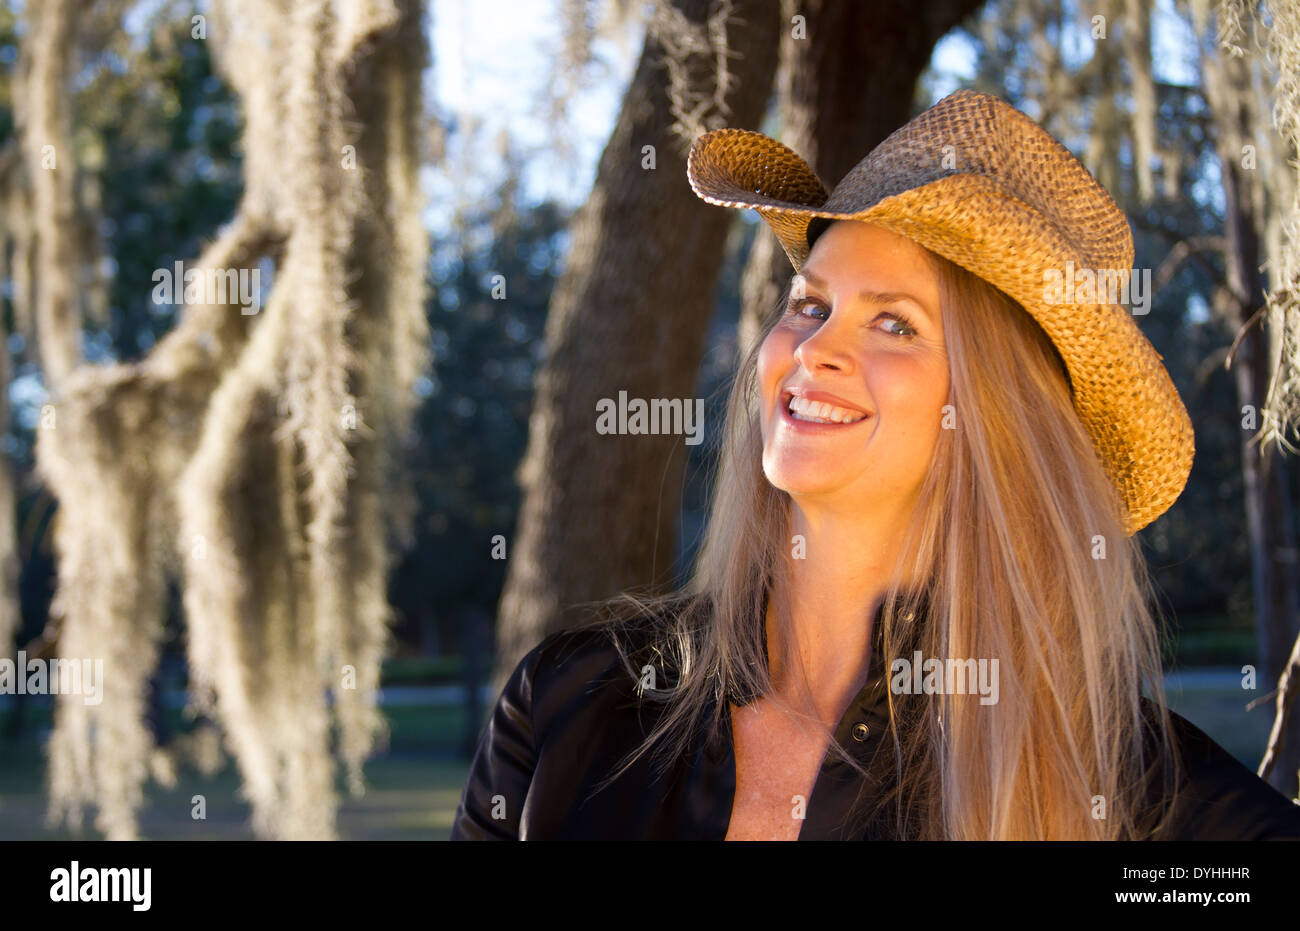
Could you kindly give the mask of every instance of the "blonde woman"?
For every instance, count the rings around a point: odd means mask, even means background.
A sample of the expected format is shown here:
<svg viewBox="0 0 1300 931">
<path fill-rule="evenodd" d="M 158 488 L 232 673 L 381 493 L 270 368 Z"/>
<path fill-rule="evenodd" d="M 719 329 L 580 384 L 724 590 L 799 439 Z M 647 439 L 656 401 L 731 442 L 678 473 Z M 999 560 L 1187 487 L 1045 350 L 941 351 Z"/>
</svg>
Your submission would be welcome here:
<svg viewBox="0 0 1300 931">
<path fill-rule="evenodd" d="M 1147 571 L 1133 534 L 1165 512 L 1185 486 L 1194 451 L 1190 420 L 1156 353 L 1112 295 L 1071 286 L 1132 269 L 1132 238 L 1124 215 L 1078 161 L 1033 122 L 997 98 L 962 90 L 921 114 L 876 148 L 830 194 L 798 155 L 759 133 L 725 129 L 701 136 L 689 156 L 689 183 L 708 203 L 759 210 L 795 267 L 789 290 L 739 369 L 732 391 L 708 531 L 689 590 L 659 600 L 624 596 L 612 618 L 545 638 L 515 669 L 482 736 L 452 829 L 452 838 L 764 839 L 1300 839 L 1300 810 L 1165 704 Z"/>
</svg>

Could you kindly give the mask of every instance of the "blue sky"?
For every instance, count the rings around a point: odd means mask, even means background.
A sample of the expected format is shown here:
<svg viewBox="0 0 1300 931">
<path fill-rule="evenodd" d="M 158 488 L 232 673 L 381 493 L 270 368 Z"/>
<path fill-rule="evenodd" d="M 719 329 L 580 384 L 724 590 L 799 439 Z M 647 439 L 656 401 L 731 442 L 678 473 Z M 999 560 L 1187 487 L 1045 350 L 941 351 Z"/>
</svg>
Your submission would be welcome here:
<svg viewBox="0 0 1300 931">
<path fill-rule="evenodd" d="M 619 41 L 598 40 L 592 47 L 594 63 L 587 76 L 587 88 L 567 99 L 570 128 L 576 155 L 571 159 L 548 158 L 548 125 L 538 116 L 545 98 L 546 82 L 555 70 L 553 62 L 563 39 L 558 0 L 494 0 L 470 3 L 463 0 L 431 0 L 430 37 L 433 53 L 433 91 L 441 114 L 479 117 L 484 139 L 493 140 L 499 131 L 508 130 L 515 142 L 536 153 L 525 181 L 524 199 L 537 202 L 551 197 L 574 206 L 581 203 L 591 186 L 596 162 L 613 125 L 639 53 L 644 32 L 634 23 L 620 33 Z M 491 151 L 483 154 L 484 181 L 496 181 Z"/>
</svg>

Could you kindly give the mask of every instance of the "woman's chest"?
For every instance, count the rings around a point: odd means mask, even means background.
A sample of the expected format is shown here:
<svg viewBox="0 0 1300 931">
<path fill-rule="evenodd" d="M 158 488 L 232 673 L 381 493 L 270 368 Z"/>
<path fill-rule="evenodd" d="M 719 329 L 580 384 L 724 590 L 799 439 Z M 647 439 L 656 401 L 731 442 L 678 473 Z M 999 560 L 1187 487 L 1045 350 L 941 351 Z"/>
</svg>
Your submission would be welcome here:
<svg viewBox="0 0 1300 931">
<path fill-rule="evenodd" d="M 741 708 L 733 707 L 732 714 L 736 783 L 726 840 L 797 840 L 803 826 L 809 802 L 825 758 L 828 740 L 810 725 L 788 717 L 761 700 Z"/>
</svg>

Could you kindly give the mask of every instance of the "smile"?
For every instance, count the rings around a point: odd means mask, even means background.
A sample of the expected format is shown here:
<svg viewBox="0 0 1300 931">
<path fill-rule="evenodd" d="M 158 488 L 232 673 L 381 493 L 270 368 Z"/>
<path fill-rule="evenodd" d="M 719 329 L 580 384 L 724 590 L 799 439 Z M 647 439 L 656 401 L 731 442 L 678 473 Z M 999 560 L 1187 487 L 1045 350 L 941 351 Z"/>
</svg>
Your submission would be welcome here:
<svg viewBox="0 0 1300 931">
<path fill-rule="evenodd" d="M 835 427 L 843 427 L 852 425 L 866 419 L 869 415 L 861 410 L 840 406 L 829 401 L 813 398 L 787 391 L 782 396 L 782 406 L 786 421 L 795 424 L 812 424 Z"/>
</svg>

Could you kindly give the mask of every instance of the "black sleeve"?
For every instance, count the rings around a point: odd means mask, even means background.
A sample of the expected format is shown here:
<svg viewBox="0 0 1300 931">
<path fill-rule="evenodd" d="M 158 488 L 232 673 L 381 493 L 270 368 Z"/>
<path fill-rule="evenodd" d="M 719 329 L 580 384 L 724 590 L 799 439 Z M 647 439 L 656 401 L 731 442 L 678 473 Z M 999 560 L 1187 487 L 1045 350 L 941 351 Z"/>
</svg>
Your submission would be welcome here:
<svg viewBox="0 0 1300 931">
<path fill-rule="evenodd" d="M 1170 712 L 1173 734 L 1181 751 L 1181 761 L 1184 771 L 1169 827 L 1156 840 L 1300 840 L 1300 808 L 1230 754 L 1205 733 L 1177 714 Z"/>
<path fill-rule="evenodd" d="M 451 830 L 450 840 L 518 840 L 523 806 L 531 783 L 536 762 L 532 716 L 533 682 L 543 645 L 539 644 L 520 661 L 502 691 L 478 743 Z"/>
</svg>

